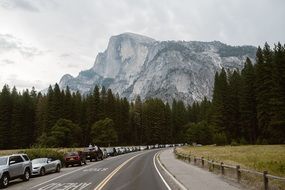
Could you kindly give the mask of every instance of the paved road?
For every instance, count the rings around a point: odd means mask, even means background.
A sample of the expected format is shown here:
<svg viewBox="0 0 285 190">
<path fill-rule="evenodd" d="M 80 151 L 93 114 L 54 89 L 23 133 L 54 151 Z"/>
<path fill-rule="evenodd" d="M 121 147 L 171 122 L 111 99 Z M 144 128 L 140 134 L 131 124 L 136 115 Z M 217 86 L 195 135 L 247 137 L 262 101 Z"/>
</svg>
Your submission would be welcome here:
<svg viewBox="0 0 285 190">
<path fill-rule="evenodd" d="M 167 188 L 155 168 L 153 160 L 154 156 L 159 150 L 151 150 L 149 151 L 137 152 L 109 158 L 102 161 L 89 163 L 85 166 L 63 168 L 60 173 L 55 173 L 40 177 L 33 177 L 27 182 L 23 182 L 19 180 L 12 182 L 8 188 L 8 190 L 29 190 L 27 189 L 36 190 L 86 190 L 124 189 L 129 190 L 135 189 L 139 190 L 141 189 L 156 190 L 161 189 L 163 190 Z"/>
</svg>

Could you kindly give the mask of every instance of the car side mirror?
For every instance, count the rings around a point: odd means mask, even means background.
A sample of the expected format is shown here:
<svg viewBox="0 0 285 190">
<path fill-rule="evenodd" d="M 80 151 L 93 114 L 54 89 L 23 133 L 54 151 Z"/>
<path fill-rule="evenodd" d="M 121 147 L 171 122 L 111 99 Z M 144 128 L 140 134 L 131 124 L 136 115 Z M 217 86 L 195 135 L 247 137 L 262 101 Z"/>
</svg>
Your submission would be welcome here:
<svg viewBox="0 0 285 190">
<path fill-rule="evenodd" d="M 9 162 L 9 165 L 15 164 L 17 162 L 13 160 Z"/>
</svg>

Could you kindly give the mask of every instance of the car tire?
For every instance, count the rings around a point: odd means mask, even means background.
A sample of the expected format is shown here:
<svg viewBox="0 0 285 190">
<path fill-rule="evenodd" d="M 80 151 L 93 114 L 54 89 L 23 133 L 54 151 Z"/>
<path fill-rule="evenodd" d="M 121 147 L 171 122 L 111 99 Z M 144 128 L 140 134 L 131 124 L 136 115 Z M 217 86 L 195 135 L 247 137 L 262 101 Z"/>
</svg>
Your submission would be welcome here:
<svg viewBox="0 0 285 190">
<path fill-rule="evenodd" d="M 9 176 L 7 174 L 3 174 L 2 178 L 0 180 L 1 184 L 0 185 L 1 188 L 5 188 L 8 187 L 9 183 Z"/>
<path fill-rule="evenodd" d="M 44 176 L 46 171 L 45 172 L 45 168 L 44 167 L 40 169 L 40 176 Z"/>
<path fill-rule="evenodd" d="M 56 168 L 55 172 L 56 171 L 58 173 L 59 173 L 61 169 L 60 165 L 57 165 Z"/>
<path fill-rule="evenodd" d="M 23 181 L 29 181 L 30 177 L 30 170 L 29 169 L 25 169 L 25 171 L 23 177 L 22 176 Z"/>
<path fill-rule="evenodd" d="M 65 164 L 65 167 L 68 168 L 70 166 L 67 164 Z"/>
</svg>

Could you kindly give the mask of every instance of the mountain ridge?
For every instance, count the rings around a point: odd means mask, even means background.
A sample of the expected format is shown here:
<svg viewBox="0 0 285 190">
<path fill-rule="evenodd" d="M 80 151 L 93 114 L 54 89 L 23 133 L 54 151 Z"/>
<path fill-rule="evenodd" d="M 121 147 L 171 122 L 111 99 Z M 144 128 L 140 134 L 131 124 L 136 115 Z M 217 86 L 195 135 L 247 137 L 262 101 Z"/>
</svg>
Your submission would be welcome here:
<svg viewBox="0 0 285 190">
<path fill-rule="evenodd" d="M 91 92 L 95 85 L 104 86 L 111 89 L 116 93 L 131 100 L 135 99 L 138 94 L 142 99 L 155 98 L 159 98 L 165 101 L 170 102 L 174 99 L 182 100 L 186 103 L 191 103 L 194 101 L 201 101 L 204 97 L 211 98 L 215 73 L 223 67 L 230 70 L 237 69 L 241 70 L 247 56 L 254 61 L 255 57 L 256 47 L 252 46 L 230 46 L 218 41 L 207 42 L 191 41 L 159 41 L 145 36 L 132 33 L 124 33 L 110 38 L 107 48 L 104 52 L 98 53 L 92 68 L 80 72 L 77 78 L 67 74 L 62 77 L 59 84 L 62 89 L 68 86 L 73 91 L 79 91 L 84 94 Z"/>
</svg>

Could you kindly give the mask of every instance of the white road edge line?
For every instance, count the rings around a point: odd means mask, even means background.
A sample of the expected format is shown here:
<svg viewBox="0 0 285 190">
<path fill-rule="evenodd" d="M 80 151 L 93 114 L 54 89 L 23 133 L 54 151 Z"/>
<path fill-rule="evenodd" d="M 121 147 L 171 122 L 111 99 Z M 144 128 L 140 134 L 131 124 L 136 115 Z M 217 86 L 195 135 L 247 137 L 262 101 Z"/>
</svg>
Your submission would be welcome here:
<svg viewBox="0 0 285 190">
<path fill-rule="evenodd" d="M 143 154 L 144 153 L 146 153 L 144 152 L 142 153 L 141 153 L 130 158 L 124 162 L 120 165 L 114 170 L 105 178 L 96 186 L 94 190 L 101 190 L 109 181 L 120 169 L 130 161 L 136 157 Z"/>
<path fill-rule="evenodd" d="M 181 190 L 187 190 L 187 188 L 179 181 L 164 167 L 161 163 L 159 158 L 157 158 L 157 160 L 160 166 L 171 178 L 179 187 Z M 159 154 L 161 153 L 160 151 Z"/>
<path fill-rule="evenodd" d="M 92 166 L 98 163 L 97 161 L 96 163 L 94 163 L 89 165 L 83 166 L 85 167 L 80 167 L 79 169 L 71 171 L 72 172 L 67 173 L 57 177 L 51 179 L 35 186 L 30 189 L 33 189 L 40 186 L 52 181 L 60 178 L 73 173 L 84 169 L 88 166 Z"/>
<path fill-rule="evenodd" d="M 158 152 L 154 155 L 153 160 L 153 162 L 156 170 L 160 177 L 164 183 L 168 190 L 171 190 L 170 186 L 169 186 L 159 171 L 156 165 L 155 161 L 159 152 Z"/>
</svg>

